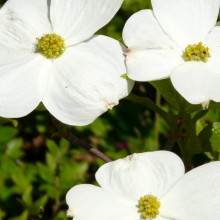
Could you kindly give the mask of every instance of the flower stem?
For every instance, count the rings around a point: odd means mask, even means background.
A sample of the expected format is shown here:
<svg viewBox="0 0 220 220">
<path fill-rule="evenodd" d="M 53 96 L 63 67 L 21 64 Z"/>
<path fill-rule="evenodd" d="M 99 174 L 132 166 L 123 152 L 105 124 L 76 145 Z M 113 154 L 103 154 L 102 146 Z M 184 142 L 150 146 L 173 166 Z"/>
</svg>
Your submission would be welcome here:
<svg viewBox="0 0 220 220">
<path fill-rule="evenodd" d="M 170 133 L 166 144 L 165 145 L 163 149 L 166 150 L 171 151 L 174 146 L 176 142 L 184 137 L 184 134 L 182 130 L 183 123 L 183 119 L 180 115 L 176 120 L 175 126 L 174 127 Z"/>
<path fill-rule="evenodd" d="M 160 115 L 157 113 L 155 113 L 155 117 L 154 130 L 155 137 L 154 137 L 156 142 L 156 146 L 160 147 L 159 146 L 159 140 L 160 124 Z M 161 99 L 161 95 L 159 91 L 157 89 L 156 94 L 156 105 L 159 106 L 160 106 Z"/>
</svg>

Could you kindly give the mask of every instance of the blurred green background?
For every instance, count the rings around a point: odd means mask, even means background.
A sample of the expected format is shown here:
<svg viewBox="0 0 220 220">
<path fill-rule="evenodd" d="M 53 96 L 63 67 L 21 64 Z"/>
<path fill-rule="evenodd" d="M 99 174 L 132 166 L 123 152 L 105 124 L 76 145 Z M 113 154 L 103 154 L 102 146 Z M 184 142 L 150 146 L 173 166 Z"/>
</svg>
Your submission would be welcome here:
<svg viewBox="0 0 220 220">
<path fill-rule="evenodd" d="M 71 146 L 66 140 L 61 137 L 59 132 L 52 122 L 53 118 L 47 111 L 35 111 L 26 117 L 15 120 L 10 120 L 0 119 L 0 220 L 62 220 L 66 219 L 66 213 L 65 195 L 68 190 L 76 184 L 83 183 L 95 183 L 94 174 L 98 168 L 104 162 L 84 150 L 79 146 Z M 88 126 L 71 128 L 74 135 L 86 142 L 96 147 L 107 155 L 112 159 L 123 157 L 134 152 L 141 152 L 162 149 L 167 140 L 169 129 L 164 120 L 147 108 L 127 100 L 121 100 L 120 104 L 112 110 L 99 117 L 95 122 Z M 122 39 L 121 35 L 123 27 L 127 19 L 134 13 L 142 9 L 151 7 L 150 0 L 125 0 L 120 10 L 111 22 L 97 33 L 107 35 L 121 41 Z M 136 83 L 133 92 L 138 95 L 150 97 L 151 100 L 159 104 L 168 112 L 174 113 L 173 111 L 149 83 Z M 219 121 L 219 111 L 211 111 L 204 120 L 207 124 L 210 121 Z M 199 154 L 199 161 L 205 161 L 209 159 L 204 154 Z M 2 5 L 5 1 L 0 1 Z"/>
<path fill-rule="evenodd" d="M 65 140 L 61 138 L 57 130 L 52 123 L 52 116 L 46 111 L 35 111 L 28 116 L 14 121 L 0 119 L 0 134 L 0 220 L 62 220 L 66 219 L 66 212 L 65 195 L 70 188 L 76 184 L 87 182 L 94 182 L 94 173 L 103 162 L 80 147 L 72 146 Z M 117 107 L 97 119 L 93 124 L 83 127 L 73 127 L 72 130 L 74 135 L 100 149 L 113 159 L 125 156 L 131 152 L 148 150 L 157 147 L 156 138 L 153 132 L 154 122 L 154 115 L 142 107 L 133 104 L 128 101 L 123 100 Z M 99 34 L 104 34 L 115 38 L 121 41 L 121 33 L 125 22 L 130 15 L 143 8 L 151 7 L 149 1 L 137 0 L 125 0 L 121 9 L 110 23 L 99 32 Z M 5 2 L 1 0 L 1 5 Z"/>
</svg>

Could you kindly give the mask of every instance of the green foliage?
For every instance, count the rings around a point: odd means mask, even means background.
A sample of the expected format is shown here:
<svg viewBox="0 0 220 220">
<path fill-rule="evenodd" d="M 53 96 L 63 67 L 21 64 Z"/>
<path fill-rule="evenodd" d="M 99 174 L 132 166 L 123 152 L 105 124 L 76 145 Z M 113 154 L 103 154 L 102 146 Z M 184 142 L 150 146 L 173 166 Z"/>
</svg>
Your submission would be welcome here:
<svg viewBox="0 0 220 220">
<path fill-rule="evenodd" d="M 0 118 L 0 220 L 31 220 L 46 219 L 61 220 L 66 219 L 65 212 L 67 208 L 65 204 L 65 194 L 73 185 L 85 182 L 94 182 L 94 173 L 103 162 L 83 150 L 79 147 L 70 146 L 70 144 L 59 136 L 56 129 L 53 125 L 51 117 L 41 105 L 35 112 L 27 117 L 18 120 L 6 119 Z M 144 108 L 126 101 L 122 101 L 118 107 L 97 120 L 89 126 L 73 128 L 73 132 L 80 138 L 94 145 L 104 152 L 113 159 L 125 156 L 130 152 L 148 150 L 154 150 L 153 144 L 158 145 L 158 140 L 155 140 L 152 128 L 154 121 L 150 112 Z M 138 10 L 145 8 L 150 7 L 150 1 L 134 0 L 125 0 L 121 9 L 115 18 L 105 27 L 99 32 L 120 40 L 123 27 L 128 17 Z M 125 114 L 123 106 L 129 109 Z M 132 118 L 128 124 L 127 118 Z M 0 4 L 6 2 L 2 0 Z"/>
<path fill-rule="evenodd" d="M 169 104 L 173 109 L 179 112 L 183 111 L 186 113 L 191 113 L 202 109 L 202 106 L 200 105 L 192 105 L 187 102 L 174 88 L 171 83 L 170 79 L 166 79 L 164 80 L 160 80 L 151 82 L 151 83 L 156 89 L 160 91 L 161 94 L 163 94 L 163 97 Z"/>
<path fill-rule="evenodd" d="M 95 183 L 94 174 L 103 161 L 90 154 L 79 146 L 73 146 L 62 137 L 53 123 L 53 119 L 42 105 L 30 115 L 18 120 L 0 118 L 0 220 L 62 220 L 66 219 L 65 211 L 67 207 L 65 203 L 65 196 L 68 190 L 73 186 L 80 183 Z M 199 165 L 211 160 L 220 160 L 220 154 L 220 104 L 211 102 L 208 111 L 204 111 L 200 105 L 191 105 L 176 92 L 169 79 L 147 83 L 136 83 L 133 93 L 126 100 L 122 100 L 118 106 L 100 117 L 93 123 L 87 126 L 70 128 L 74 135 L 97 148 L 111 158 L 115 159 L 123 157 L 134 152 L 141 152 L 162 149 L 171 150 L 182 156 L 186 165 Z M 113 20 L 99 32 L 120 40 L 123 27 L 127 19 L 135 12 L 142 9 L 151 8 L 150 0 L 125 0 L 120 10 Z M 5 1 L 0 1 L 1 5 Z"/>
<path fill-rule="evenodd" d="M 46 139 L 44 147 L 46 148 L 43 160 L 35 161 L 29 160 L 24 156 L 28 156 L 23 148 L 25 143 L 21 138 L 13 138 L 6 144 L 1 146 L 1 150 L 0 159 L 1 163 L 0 168 L 0 204 L 1 210 L 0 215 L 2 220 L 5 215 L 6 219 L 19 220 L 25 220 L 34 218 L 40 214 L 44 216 L 43 208 L 48 215 L 53 217 L 53 219 L 60 219 L 60 216 L 64 216 L 64 212 L 66 208 L 64 198 L 67 191 L 69 189 L 75 184 L 85 181 L 86 177 L 85 175 L 88 169 L 88 163 L 85 161 L 76 161 L 74 158 L 74 150 L 70 149 L 69 143 L 63 139 L 59 140 L 58 144 L 50 139 Z M 10 130 L 9 134 L 13 135 L 14 131 Z M 4 136 L 0 141 L 5 140 Z M 12 210 L 7 213 L 6 210 Z M 23 210 L 20 214 L 19 210 Z"/>
</svg>

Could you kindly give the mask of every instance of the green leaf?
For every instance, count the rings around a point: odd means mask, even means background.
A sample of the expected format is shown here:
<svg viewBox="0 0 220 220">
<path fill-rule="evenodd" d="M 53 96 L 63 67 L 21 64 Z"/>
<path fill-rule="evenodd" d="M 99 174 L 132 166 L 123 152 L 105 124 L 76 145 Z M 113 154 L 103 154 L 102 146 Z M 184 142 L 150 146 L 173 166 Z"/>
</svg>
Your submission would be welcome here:
<svg viewBox="0 0 220 220">
<path fill-rule="evenodd" d="M 98 137 L 102 137 L 106 135 L 111 129 L 111 125 L 110 125 L 100 118 L 97 118 L 95 122 L 90 125 L 91 131 Z"/>
<path fill-rule="evenodd" d="M 30 212 L 32 215 L 36 215 L 40 213 L 41 213 L 42 208 L 45 206 L 48 200 L 48 195 L 45 195 L 43 196 L 33 203 L 33 205 L 30 210 Z"/>
<path fill-rule="evenodd" d="M 58 164 L 62 161 L 62 157 L 68 152 L 70 144 L 69 143 L 69 142 L 64 139 L 61 139 L 59 145 L 61 146 L 59 146 L 53 141 L 49 139 L 47 139 L 46 144 L 48 148 L 50 153 L 51 153 L 51 157 L 53 158 L 54 162 L 56 162 Z"/>
<path fill-rule="evenodd" d="M 219 110 L 220 108 L 220 103 L 214 102 L 215 101 L 210 101 L 208 108 L 208 110 L 215 110 L 215 109 Z"/>
<path fill-rule="evenodd" d="M 8 219 L 11 220 L 27 220 L 28 218 L 28 211 L 27 210 L 25 211 L 19 216 L 12 218 Z"/>
<path fill-rule="evenodd" d="M 50 170 L 54 173 L 55 173 L 56 167 L 56 162 L 54 158 L 50 153 L 46 153 L 46 162 Z"/>
<path fill-rule="evenodd" d="M 13 193 L 14 193 L 12 188 L 7 187 L 5 182 L 1 181 L 0 182 L 0 201 L 4 201 L 8 199 L 9 197 L 13 195 Z"/>
<path fill-rule="evenodd" d="M 59 144 L 60 148 L 60 153 L 61 155 L 65 155 L 68 151 L 70 147 L 70 144 L 66 139 L 62 138 L 61 139 Z"/>
<path fill-rule="evenodd" d="M 49 197 L 55 200 L 57 195 L 56 194 L 57 190 L 55 186 L 50 184 L 41 184 L 40 189 L 42 191 L 46 192 Z"/>
<path fill-rule="evenodd" d="M 54 220 L 62 220 L 66 219 L 66 212 L 62 211 L 61 211 L 59 212 L 58 212 L 56 216 L 55 215 Z"/>
<path fill-rule="evenodd" d="M 59 148 L 55 142 L 49 139 L 47 139 L 46 142 L 46 144 L 51 154 L 55 157 L 59 154 Z"/>
<path fill-rule="evenodd" d="M 68 163 L 61 166 L 60 167 L 60 176 L 59 174 L 60 180 L 60 185 L 63 190 L 63 192 L 65 192 L 71 187 L 75 184 L 77 184 L 83 181 L 85 176 L 85 174 L 88 169 L 88 163 L 84 162 L 78 163 L 72 162 L 74 163 L 70 164 Z"/>
<path fill-rule="evenodd" d="M 48 183 L 54 184 L 55 182 L 55 177 L 53 171 L 51 171 L 49 167 L 44 165 L 45 164 L 39 163 L 37 163 L 38 172 L 41 178 Z"/>
<path fill-rule="evenodd" d="M 36 208 L 36 209 L 40 210 L 41 207 L 45 206 L 46 202 L 47 204 L 48 199 L 48 195 L 45 195 L 43 196 L 34 203 L 34 205 Z"/>
<path fill-rule="evenodd" d="M 220 152 L 220 122 L 215 122 L 211 125 L 209 125 L 204 128 L 199 134 L 199 136 L 203 144 L 203 145 L 207 146 L 207 153 L 209 150 L 209 152 L 213 150 L 213 151 Z"/>
<path fill-rule="evenodd" d="M 20 138 L 16 138 L 18 139 L 14 139 L 8 143 L 7 148 L 7 155 L 11 158 L 16 159 L 21 157 L 25 154 L 24 153 L 22 150 L 23 140 Z"/>
<path fill-rule="evenodd" d="M 219 152 L 220 152 L 220 122 L 214 122 L 212 128 L 212 135 L 210 139 L 211 145 L 213 150 Z"/>
<path fill-rule="evenodd" d="M 142 105 L 145 106 L 150 109 L 154 111 L 160 115 L 167 123 L 173 125 L 173 122 L 174 124 L 176 120 L 176 116 L 170 114 L 164 111 L 160 106 L 156 105 L 153 101 L 146 97 L 143 97 L 135 95 L 131 93 L 126 98 L 126 99 Z"/>
<path fill-rule="evenodd" d="M 18 121 L 13 119 L 8 118 L 4 118 L 0 117 L 0 125 L 1 125 L 5 124 L 10 123 L 15 127 L 19 126 L 18 125 Z"/>
<path fill-rule="evenodd" d="M 122 78 L 126 80 L 128 80 L 129 79 L 126 73 L 124 74 L 122 74 L 121 77 Z"/>
<path fill-rule="evenodd" d="M 2 211 L 0 207 L 0 218 L 1 220 L 6 218 L 3 218 L 6 216 L 6 212 L 4 212 L 3 209 Z"/>
<path fill-rule="evenodd" d="M 2 164 L 1 162 L 0 166 L 1 164 L 0 175 L 1 173 L 0 178 L 5 176 L 7 178 L 11 178 L 11 176 L 15 173 L 20 172 L 21 168 L 17 165 L 13 159 L 9 158 L 6 156 L 1 160 Z"/>
<path fill-rule="evenodd" d="M 19 193 L 22 193 L 29 187 L 30 183 L 30 182 L 24 173 L 23 170 L 20 169 L 18 170 L 11 175 L 13 182 L 14 180 L 15 186 L 14 185 L 15 190 Z"/>
<path fill-rule="evenodd" d="M 202 109 L 202 106 L 200 105 L 193 105 L 189 103 L 176 91 L 171 82 L 170 79 L 163 79 L 165 80 L 152 81 L 151 83 L 161 94 L 164 98 L 170 105 L 171 107 L 180 112 L 189 113 L 193 113 L 191 112 L 197 111 Z"/>
<path fill-rule="evenodd" d="M 3 126 L 5 127 L 0 127 L 0 141 L 1 143 L 6 142 L 10 140 L 16 136 L 18 132 L 16 128 L 8 126 Z"/>
<path fill-rule="evenodd" d="M 202 153 L 208 150 L 204 149 L 198 136 L 193 132 L 188 132 L 187 134 L 186 132 L 188 142 L 189 143 L 185 144 L 187 153 L 189 153 L 192 157 L 192 155 Z"/>
<path fill-rule="evenodd" d="M 27 207 L 31 207 L 32 203 L 32 194 L 31 196 L 33 188 L 32 185 L 29 185 L 24 191 L 22 195 L 22 201 L 25 205 Z"/>
<path fill-rule="evenodd" d="M 197 135 L 197 133 L 195 123 L 191 117 L 191 114 L 187 114 L 186 116 L 185 114 L 183 129 L 182 128 L 183 135 L 184 137 L 178 141 L 181 147 L 181 152 L 185 160 L 187 160 L 187 162 L 191 162 L 192 156 L 196 154 L 203 153 L 208 151 L 211 149 L 209 145 L 205 144 L 205 136 L 201 134 Z"/>
</svg>

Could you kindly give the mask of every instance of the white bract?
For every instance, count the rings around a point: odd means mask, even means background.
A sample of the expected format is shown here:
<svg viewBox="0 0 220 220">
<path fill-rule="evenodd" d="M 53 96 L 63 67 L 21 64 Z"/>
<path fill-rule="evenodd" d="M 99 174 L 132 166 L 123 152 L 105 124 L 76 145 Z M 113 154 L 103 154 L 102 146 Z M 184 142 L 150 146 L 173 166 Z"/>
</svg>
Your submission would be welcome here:
<svg viewBox="0 0 220 220">
<path fill-rule="evenodd" d="M 8 0 L 6 4 L 1 8 L 0 15 L 0 116 L 5 117 L 21 117 L 27 115 L 37 107 L 41 101 L 52 115 L 64 123 L 72 125 L 84 125 L 90 123 L 97 117 L 109 109 L 118 104 L 119 99 L 125 97 L 130 91 L 134 83 L 121 77 L 126 71 L 123 52 L 122 48 L 119 42 L 106 36 L 94 35 L 95 32 L 106 24 L 111 20 L 122 4 L 123 0 L 50 0 Z"/>
<path fill-rule="evenodd" d="M 177 91 L 188 101 L 193 104 L 197 104 L 202 103 L 206 104 L 209 100 L 220 101 L 220 43 L 220 27 L 215 27 L 219 10 L 220 0 L 151 0 L 152 4 L 153 10 L 143 10 L 136 13 L 127 20 L 123 32 L 123 39 L 128 48 L 127 53 L 126 60 L 128 75 L 130 78 L 138 81 L 151 81 L 170 77 L 173 84 Z"/>
<path fill-rule="evenodd" d="M 101 187 L 86 184 L 73 187 L 67 194 L 66 199 L 69 209 L 66 214 L 70 217 L 74 217 L 74 220 L 149 220 L 165 220 L 169 219 L 176 220 L 219 220 L 220 212 L 219 206 L 220 196 L 220 162 L 213 162 L 203 165 L 184 174 L 184 166 L 180 158 L 171 152 L 165 151 L 154 152 L 135 154 L 103 165 L 96 173 L 96 179 Z"/>
</svg>

